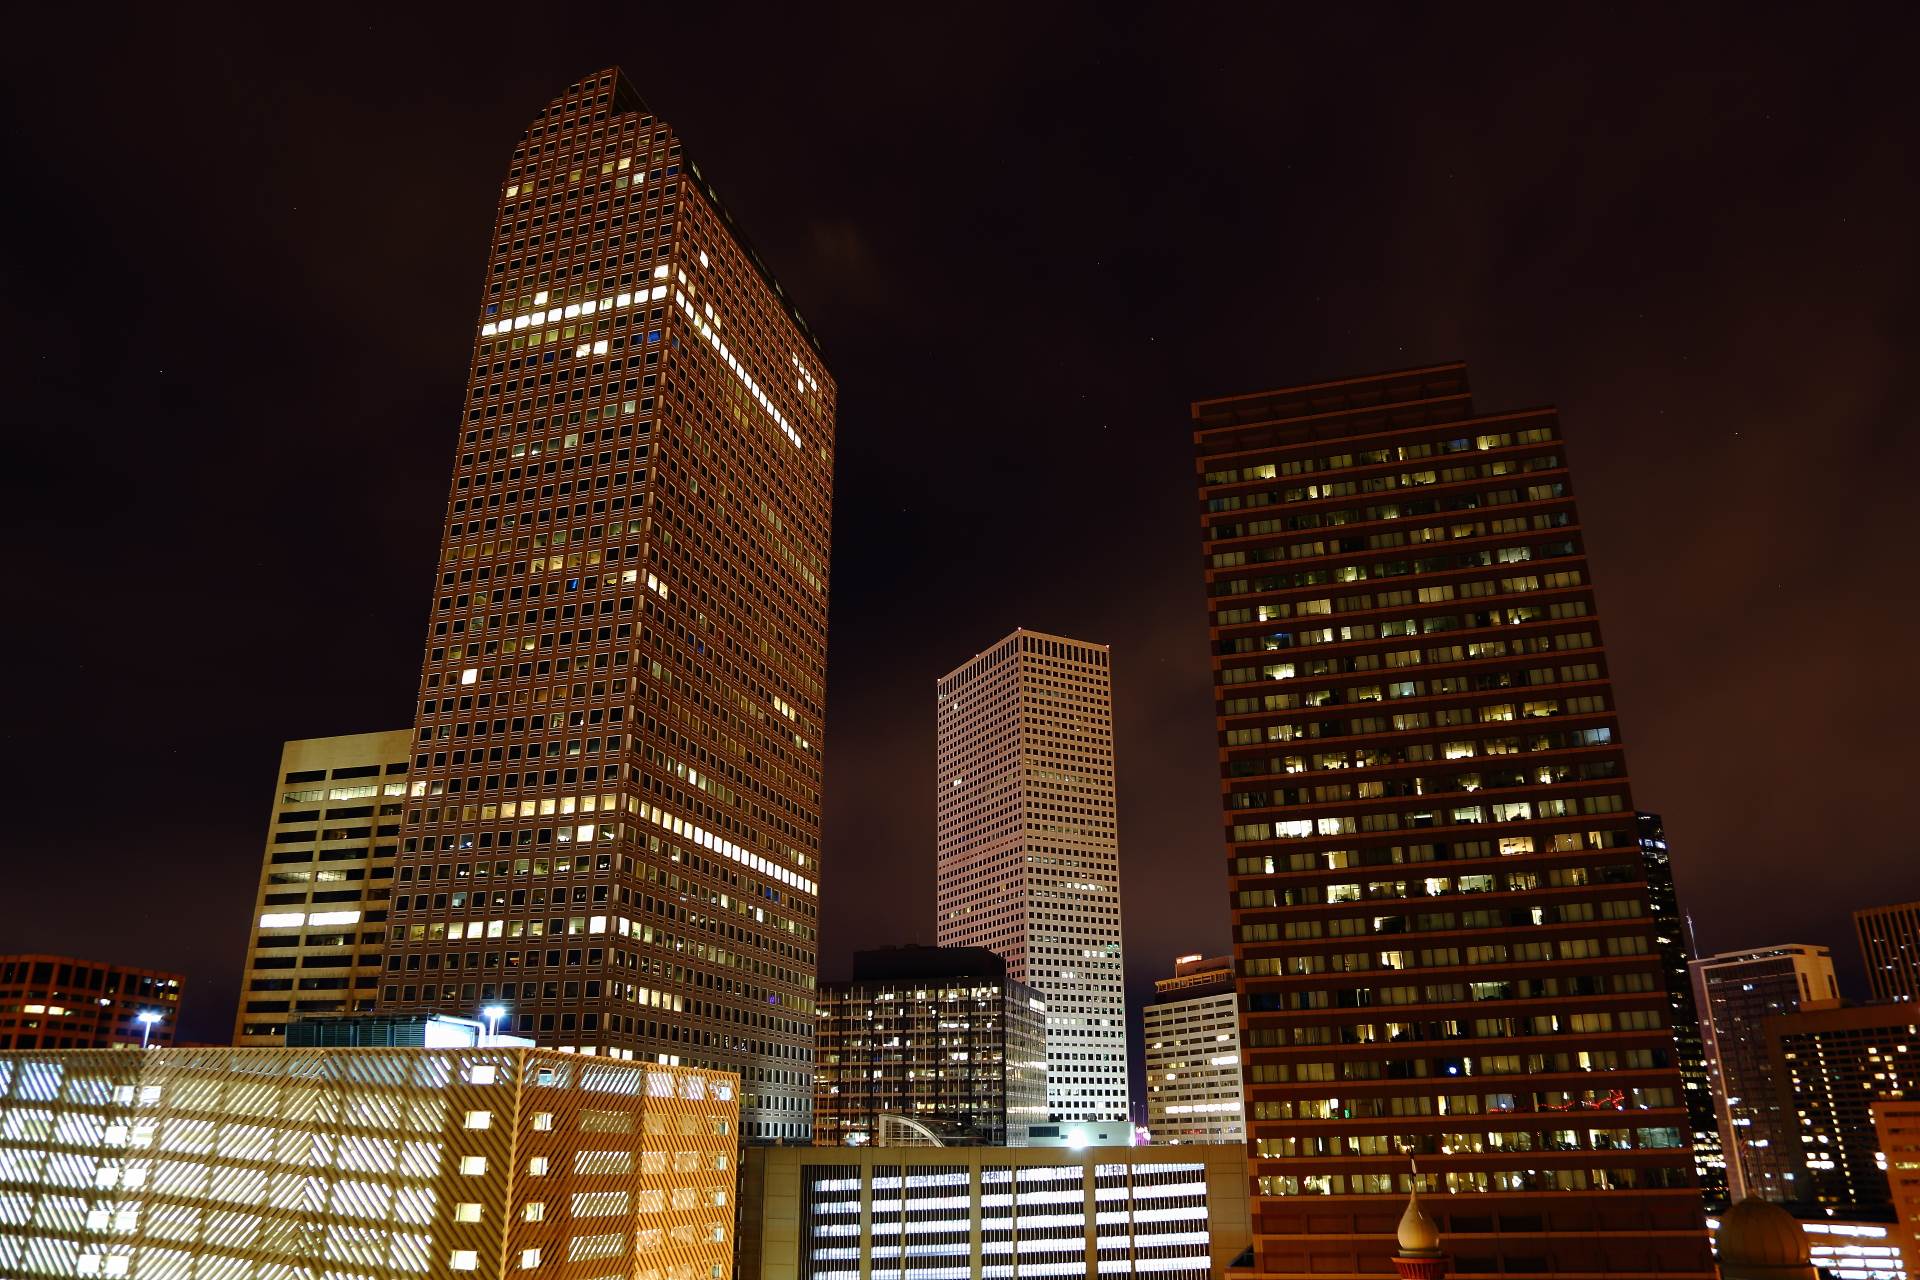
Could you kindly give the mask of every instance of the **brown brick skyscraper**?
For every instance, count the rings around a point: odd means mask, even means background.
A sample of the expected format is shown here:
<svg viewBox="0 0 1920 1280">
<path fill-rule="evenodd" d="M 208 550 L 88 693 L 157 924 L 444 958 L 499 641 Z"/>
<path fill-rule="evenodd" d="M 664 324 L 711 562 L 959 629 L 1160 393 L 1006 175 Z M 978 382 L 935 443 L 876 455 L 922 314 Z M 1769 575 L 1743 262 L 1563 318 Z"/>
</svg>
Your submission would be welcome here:
<svg viewBox="0 0 1920 1280">
<path fill-rule="evenodd" d="M 1214 647 L 1228 863 L 1245 1027 L 1246 1101 L 1253 1160 L 1258 1275 L 1360 1276 L 1387 1273 L 1413 1153 L 1456 1270 L 1530 1275 L 1710 1276 L 1665 988 L 1594 597 L 1556 416 L 1552 409 L 1476 416 L 1460 364 L 1195 403 L 1193 407 Z"/>
<path fill-rule="evenodd" d="M 481 298 L 416 714 L 415 747 L 381 990 L 382 1007 L 465 1013 L 497 1005 L 503 1027 L 562 1049 L 740 1071 L 747 1138 L 804 1138 L 809 1111 L 835 389 L 814 340 L 671 130 L 611 68 L 571 86 L 532 121 L 503 178 Z"/>
</svg>

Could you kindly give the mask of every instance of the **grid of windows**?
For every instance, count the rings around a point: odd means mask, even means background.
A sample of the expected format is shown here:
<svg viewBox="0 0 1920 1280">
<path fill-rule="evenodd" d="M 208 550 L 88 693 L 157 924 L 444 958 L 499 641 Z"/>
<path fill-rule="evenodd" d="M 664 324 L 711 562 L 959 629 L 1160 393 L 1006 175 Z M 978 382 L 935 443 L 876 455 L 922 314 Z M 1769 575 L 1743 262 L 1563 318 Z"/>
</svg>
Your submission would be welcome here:
<svg viewBox="0 0 1920 1280">
<path fill-rule="evenodd" d="M 858 974 L 852 981 L 822 985 L 816 1037 L 813 1138 L 817 1146 L 888 1144 L 887 1116 L 903 1117 L 925 1128 L 946 1145 L 1024 1146 L 1029 1125 L 1046 1119 L 1045 1006 L 1031 989 L 1004 978 L 1003 961 L 978 951 L 982 964 L 973 972 L 945 976 Z"/>
<path fill-rule="evenodd" d="M 675 135 L 614 69 L 571 86 L 530 124 L 501 187 L 427 637 L 380 1005 L 420 1011 L 505 1004 L 511 1029 L 563 1049 L 739 1070 L 750 1138 L 801 1138 L 808 1134 L 835 390 L 815 343 Z"/>
<path fill-rule="evenodd" d="M 1155 1274 L 1182 1280 L 1204 1280 L 1245 1246 L 1244 1203 L 1237 1194 L 1242 1162 L 1237 1150 L 1215 1146 L 1175 1161 L 1124 1148 L 1039 1154 L 1017 1163 L 985 1151 L 916 1152 L 913 1165 L 879 1151 L 858 1163 L 820 1163 L 794 1152 L 755 1152 L 753 1161 L 789 1164 L 798 1154 L 799 1227 L 761 1224 L 769 1251 L 762 1262 L 767 1274 L 795 1274 L 802 1280 L 867 1275 L 902 1280 L 1023 1280 L 1027 1278 Z M 788 1253 L 798 1245 L 797 1268 L 789 1270 Z"/>
<path fill-rule="evenodd" d="M 1389 1203 L 1408 1194 L 1410 1151 L 1428 1188 L 1475 1195 L 1441 1198 L 1436 1213 L 1450 1238 L 1498 1218 L 1506 1229 L 1456 1248 L 1457 1268 L 1707 1274 L 1709 1266 L 1658 952 L 1592 586 L 1556 417 L 1550 409 L 1477 417 L 1459 365 L 1196 403 L 1194 410 L 1235 945 L 1246 1012 L 1243 1051 L 1258 1210 L 1257 1271 L 1355 1274 L 1384 1264 Z M 1617 1212 L 1581 1191 L 1633 1191 Z"/>
<path fill-rule="evenodd" d="M 1110 665 L 1107 647 L 1021 629 L 937 682 L 937 927 L 940 946 L 983 946 L 1007 960 L 1010 977 L 1035 989 L 1047 1005 L 1047 1086 L 1049 1114 L 1065 1121 L 1125 1119 L 1128 1103 Z"/>
</svg>

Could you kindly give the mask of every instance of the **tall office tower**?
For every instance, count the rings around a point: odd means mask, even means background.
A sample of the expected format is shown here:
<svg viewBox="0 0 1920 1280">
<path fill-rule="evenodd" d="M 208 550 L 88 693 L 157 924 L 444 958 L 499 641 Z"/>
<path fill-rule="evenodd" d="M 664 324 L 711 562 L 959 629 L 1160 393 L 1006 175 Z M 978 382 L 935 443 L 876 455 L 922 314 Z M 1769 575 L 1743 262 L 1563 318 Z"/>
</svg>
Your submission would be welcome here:
<svg viewBox="0 0 1920 1280">
<path fill-rule="evenodd" d="M 1727 1206 L 1726 1160 L 1720 1139 L 1714 1095 L 1706 1066 L 1704 1045 L 1689 966 L 1694 957 L 1690 927 L 1679 907 L 1663 820 L 1657 813 L 1636 813 L 1636 824 L 1656 942 L 1666 970 L 1669 1021 L 1675 1041 L 1675 1062 L 1681 1076 L 1684 1100 L 1689 1114 L 1696 1175 L 1709 1210 Z"/>
<path fill-rule="evenodd" d="M 284 1044 L 288 1022 L 296 1016 L 366 1011 L 375 1004 L 412 749 L 411 729 L 285 742 L 275 786 L 233 1040 L 237 1046 L 278 1047 Z"/>
<path fill-rule="evenodd" d="M 185 981 L 181 974 L 46 954 L 0 955 L 0 1050 L 105 1048 L 117 1045 L 172 1045 Z"/>
<path fill-rule="evenodd" d="M 1025 1146 L 1029 1125 L 1046 1120 L 1046 1007 L 1032 989 L 1008 979 L 1006 961 L 987 949 L 914 946 L 856 953 L 850 981 L 821 984 L 815 1050 L 813 1145 L 954 1145 Z"/>
<path fill-rule="evenodd" d="M 1920 998 L 1920 901 L 1857 910 L 1852 915 L 1872 999 L 1878 1001 L 1913 1001 Z"/>
<path fill-rule="evenodd" d="M 1581 527 L 1555 410 L 1476 414 L 1463 365 L 1454 364 L 1195 403 L 1193 407 L 1216 680 L 1224 829 L 1245 1026 L 1243 1047 L 1257 1208 L 1255 1272 L 1355 1275 L 1385 1272 L 1414 1154 L 1431 1209 L 1461 1270 L 1704 1276 L 1711 1271 L 1657 935 Z"/>
<path fill-rule="evenodd" d="M 1693 986 L 1726 1163 L 1728 1196 L 1733 1203 L 1753 1196 L 1779 1203 L 1797 1202 L 1804 1197 L 1797 1185 L 1798 1152 L 1791 1123 L 1782 1113 L 1779 1088 L 1763 1029 L 1764 1019 L 1783 1014 L 1832 1008 L 1839 1004 L 1837 982 L 1827 947 L 1791 944 L 1722 953 L 1692 961 Z"/>
<path fill-rule="evenodd" d="M 809 1129 L 835 389 L 814 339 L 680 142 L 616 69 L 576 82 L 537 114 L 509 160 L 492 226 L 416 705 L 415 744 L 380 1007 L 465 1014 L 498 1003 L 509 1028 L 548 1047 L 736 1071 L 743 1077 L 743 1129 L 750 1140 L 805 1139 Z"/>
<path fill-rule="evenodd" d="M 1762 1028 L 1788 1124 L 1799 1140 L 1793 1146 L 1801 1175 L 1798 1181 L 1799 1201 L 1829 1216 L 1885 1215 L 1895 1207 L 1875 1113 L 1877 1105 L 1910 1102 L 1920 1086 L 1920 1019 L 1902 1003 L 1824 1009 L 1767 1018 Z"/>
<path fill-rule="evenodd" d="M 1146 1076 L 1148 1128 L 1154 1144 L 1244 1143 L 1246 1139 L 1237 996 L 1231 957 L 1188 956 L 1177 958 L 1173 977 L 1155 981 L 1156 998 L 1143 1009 L 1144 1072 Z"/>
<path fill-rule="evenodd" d="M 941 946 L 983 946 L 1007 959 L 1011 979 L 1035 988 L 1047 1006 L 1048 1108 L 1060 1121 L 1127 1120 L 1129 1111 L 1109 651 L 1106 646 L 1020 629 L 937 682 L 937 940 Z"/>
</svg>

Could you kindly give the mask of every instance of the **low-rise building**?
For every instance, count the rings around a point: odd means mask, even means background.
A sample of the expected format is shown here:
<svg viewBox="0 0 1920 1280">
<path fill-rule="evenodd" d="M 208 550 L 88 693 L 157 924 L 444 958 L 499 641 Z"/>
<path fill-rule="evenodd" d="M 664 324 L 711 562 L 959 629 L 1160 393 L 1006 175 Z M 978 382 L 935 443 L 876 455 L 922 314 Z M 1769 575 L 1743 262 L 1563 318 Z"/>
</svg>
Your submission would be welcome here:
<svg viewBox="0 0 1920 1280">
<path fill-rule="evenodd" d="M 1149 1274 L 1169 1280 L 1215 1280 L 1251 1243 L 1247 1154 L 1242 1146 L 1168 1147 L 870 1149 L 866 1148 L 749 1148 L 742 1183 L 741 1277 L 751 1280 L 864 1280 L 886 1276 L 1025 1278 Z"/>
<path fill-rule="evenodd" d="M 185 979 L 181 974 L 48 954 L 0 955 L 0 1050 L 103 1048 L 119 1044 L 171 1045 L 174 1040 Z"/>
<path fill-rule="evenodd" d="M 0 1276 L 253 1280 L 320 1275 L 375 1280 L 548 1276 L 566 1280 L 716 1280 L 731 1268 L 739 1104 L 737 1078 L 727 1073 L 633 1063 L 533 1049 L 489 1046 L 466 1049 L 186 1049 L 0 1054 Z"/>
</svg>

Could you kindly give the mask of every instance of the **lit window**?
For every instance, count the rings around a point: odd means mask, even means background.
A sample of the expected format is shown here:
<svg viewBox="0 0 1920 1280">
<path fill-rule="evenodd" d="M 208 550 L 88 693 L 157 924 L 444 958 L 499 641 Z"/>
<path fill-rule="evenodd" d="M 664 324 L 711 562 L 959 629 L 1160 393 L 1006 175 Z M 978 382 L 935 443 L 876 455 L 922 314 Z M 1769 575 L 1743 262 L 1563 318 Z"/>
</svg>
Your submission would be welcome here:
<svg viewBox="0 0 1920 1280">
<path fill-rule="evenodd" d="M 486 1110 L 469 1110 L 465 1116 L 464 1127 L 470 1130 L 482 1130 L 489 1129 L 491 1125 L 491 1112 Z"/>
<path fill-rule="evenodd" d="M 460 1167 L 461 1173 L 466 1176 L 483 1176 L 487 1169 L 487 1158 L 483 1155 L 469 1155 L 461 1158 Z"/>
<path fill-rule="evenodd" d="M 488 1085 L 496 1082 L 496 1066 L 492 1064 L 474 1064 L 467 1068 L 465 1076 L 468 1083 L 478 1085 Z"/>
<path fill-rule="evenodd" d="M 544 1220 L 545 1202 L 529 1202 L 524 1206 L 523 1217 L 525 1222 L 536 1222 Z"/>
<path fill-rule="evenodd" d="M 551 1131 L 554 1126 L 554 1114 L 549 1112 L 538 1112 L 533 1116 L 533 1129 L 537 1131 Z"/>
<path fill-rule="evenodd" d="M 523 1249 L 521 1255 L 520 1264 L 522 1269 L 532 1269 L 540 1266 L 541 1250 L 536 1247 Z"/>
<path fill-rule="evenodd" d="M 548 1171 L 548 1158 L 544 1156 L 535 1156 L 530 1158 L 527 1171 L 530 1176 L 545 1176 Z"/>
<path fill-rule="evenodd" d="M 454 1221 L 464 1223 L 476 1223 L 482 1221 L 482 1205 L 476 1202 L 461 1202 L 456 1205 L 454 1213 Z"/>
<path fill-rule="evenodd" d="M 451 1270 L 458 1271 L 478 1271 L 478 1261 L 477 1250 L 454 1250 L 451 1254 L 449 1265 Z"/>
</svg>

